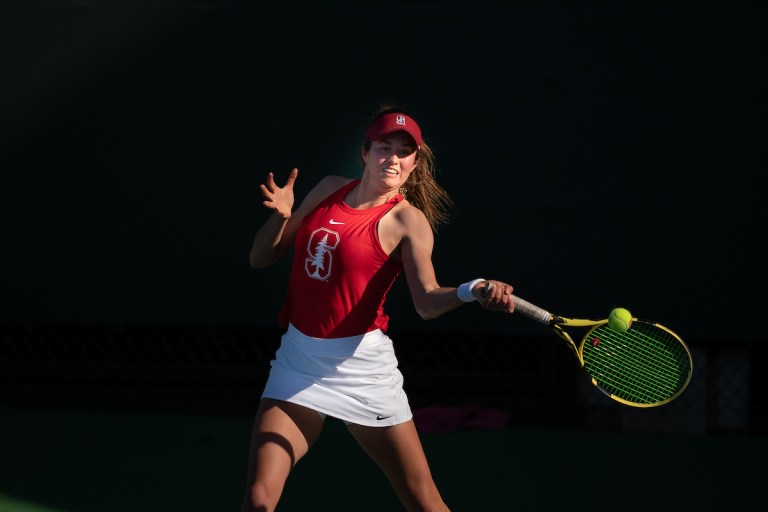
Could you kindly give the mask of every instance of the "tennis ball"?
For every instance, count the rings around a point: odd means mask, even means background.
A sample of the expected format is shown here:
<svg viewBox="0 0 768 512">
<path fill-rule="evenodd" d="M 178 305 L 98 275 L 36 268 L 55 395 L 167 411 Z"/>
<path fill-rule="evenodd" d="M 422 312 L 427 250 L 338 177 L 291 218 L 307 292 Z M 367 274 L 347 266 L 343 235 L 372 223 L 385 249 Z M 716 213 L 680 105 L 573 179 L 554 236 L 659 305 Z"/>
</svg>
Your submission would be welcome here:
<svg viewBox="0 0 768 512">
<path fill-rule="evenodd" d="M 628 330 L 631 325 L 632 319 L 632 315 L 627 309 L 621 308 L 615 308 L 610 313 L 608 317 L 608 324 L 610 328 L 618 332 L 624 332 Z"/>
</svg>

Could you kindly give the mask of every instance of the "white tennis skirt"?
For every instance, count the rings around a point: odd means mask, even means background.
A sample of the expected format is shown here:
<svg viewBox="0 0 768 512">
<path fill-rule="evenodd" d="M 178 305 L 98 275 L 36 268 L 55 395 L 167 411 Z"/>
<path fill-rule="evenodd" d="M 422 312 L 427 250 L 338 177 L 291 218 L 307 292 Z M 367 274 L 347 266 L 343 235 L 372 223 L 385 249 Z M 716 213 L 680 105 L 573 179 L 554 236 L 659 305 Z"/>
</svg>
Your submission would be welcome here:
<svg viewBox="0 0 768 512">
<path fill-rule="evenodd" d="M 403 388 L 403 376 L 399 370 L 392 340 L 378 329 L 362 335 L 344 338 L 324 339 L 314 338 L 304 335 L 290 324 L 277 350 L 262 397 L 286 401 L 302 405 L 329 416 L 354 424 L 379 427 L 396 425 L 411 420 L 412 414 L 408 400 Z"/>
</svg>

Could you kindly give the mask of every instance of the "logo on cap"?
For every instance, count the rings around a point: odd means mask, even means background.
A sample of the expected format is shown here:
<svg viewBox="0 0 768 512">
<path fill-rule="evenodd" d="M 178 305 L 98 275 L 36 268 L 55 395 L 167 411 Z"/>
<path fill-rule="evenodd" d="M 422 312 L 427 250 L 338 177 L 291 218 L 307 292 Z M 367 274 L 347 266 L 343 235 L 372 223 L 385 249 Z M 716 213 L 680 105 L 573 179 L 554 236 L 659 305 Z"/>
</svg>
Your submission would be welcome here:
<svg viewBox="0 0 768 512">
<path fill-rule="evenodd" d="M 420 147 L 422 143 L 421 131 L 416 121 L 411 118 L 407 115 L 402 113 L 391 113 L 383 115 L 374 121 L 369 127 L 366 133 L 366 140 L 371 141 L 378 140 L 394 132 L 402 130 L 409 134 L 415 142 L 417 147 Z"/>
</svg>

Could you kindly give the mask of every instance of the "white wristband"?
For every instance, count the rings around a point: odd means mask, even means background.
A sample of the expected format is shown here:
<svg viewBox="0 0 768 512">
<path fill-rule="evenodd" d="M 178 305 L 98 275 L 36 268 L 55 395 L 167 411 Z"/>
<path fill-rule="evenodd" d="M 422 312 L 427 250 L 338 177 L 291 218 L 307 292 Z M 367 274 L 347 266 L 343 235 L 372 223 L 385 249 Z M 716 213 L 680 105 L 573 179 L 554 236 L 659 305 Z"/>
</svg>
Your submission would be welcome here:
<svg viewBox="0 0 768 512">
<path fill-rule="evenodd" d="M 464 302 L 471 302 L 477 300 L 472 293 L 472 289 L 476 284 L 480 282 L 485 281 L 485 279 L 479 278 L 462 284 L 458 287 L 457 291 L 457 295 L 460 300 Z"/>
</svg>

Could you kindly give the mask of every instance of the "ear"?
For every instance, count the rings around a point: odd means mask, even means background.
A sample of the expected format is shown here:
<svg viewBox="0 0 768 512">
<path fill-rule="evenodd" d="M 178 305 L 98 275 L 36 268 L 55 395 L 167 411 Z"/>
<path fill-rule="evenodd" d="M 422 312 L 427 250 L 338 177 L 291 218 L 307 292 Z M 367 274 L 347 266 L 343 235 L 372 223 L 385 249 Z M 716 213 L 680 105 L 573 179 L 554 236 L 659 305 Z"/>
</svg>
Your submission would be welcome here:
<svg viewBox="0 0 768 512">
<path fill-rule="evenodd" d="M 367 157 L 368 153 L 363 145 L 361 148 L 361 157 L 363 162 L 367 164 Z"/>
</svg>

